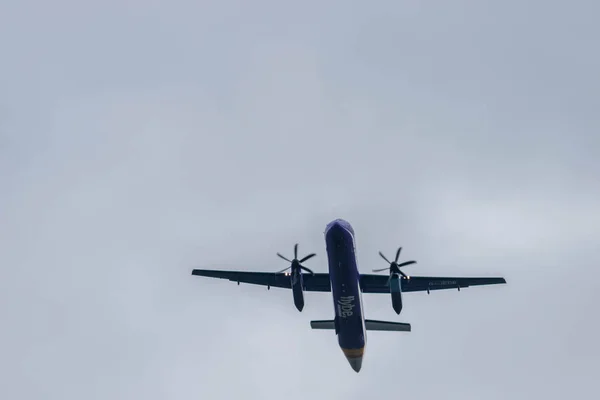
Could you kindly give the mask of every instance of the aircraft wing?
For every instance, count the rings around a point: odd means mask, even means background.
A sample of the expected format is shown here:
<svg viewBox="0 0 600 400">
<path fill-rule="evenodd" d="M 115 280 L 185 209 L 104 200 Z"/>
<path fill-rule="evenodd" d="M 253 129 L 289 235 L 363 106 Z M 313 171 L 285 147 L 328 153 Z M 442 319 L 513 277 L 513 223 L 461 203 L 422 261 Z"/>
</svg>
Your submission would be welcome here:
<svg viewBox="0 0 600 400">
<path fill-rule="evenodd" d="M 290 276 L 282 273 L 266 272 L 236 271 L 213 270 L 193 269 L 192 275 L 208 277 L 211 278 L 226 279 L 234 282 L 252 284 L 270 287 L 275 287 L 291 289 L 291 285 Z M 327 292 L 331 292 L 329 277 L 329 273 L 316 273 L 313 275 L 307 274 L 303 274 L 303 280 L 306 291 Z"/>
<path fill-rule="evenodd" d="M 402 292 L 428 291 L 432 290 L 453 289 L 459 289 L 471 286 L 502 284 L 506 283 L 505 279 L 501 277 L 439 277 L 417 276 L 411 276 L 409 280 L 402 279 Z M 379 275 L 368 274 L 361 275 L 360 282 L 363 293 L 389 293 L 389 288 L 387 285 L 388 275 Z"/>
<path fill-rule="evenodd" d="M 465 288 L 471 286 L 505 284 L 506 280 L 501 277 L 435 277 L 413 276 L 408 280 L 402 280 L 402 292 L 408 292 Z M 228 280 L 239 283 L 244 283 L 272 287 L 291 289 L 290 276 L 282 273 L 266 272 L 237 271 L 194 269 L 192 275 Z M 390 293 L 387 285 L 388 275 L 365 274 L 360 276 L 360 283 L 363 293 Z M 323 292 L 331 292 L 329 273 L 316 273 L 312 275 L 303 273 L 304 291 Z"/>
</svg>

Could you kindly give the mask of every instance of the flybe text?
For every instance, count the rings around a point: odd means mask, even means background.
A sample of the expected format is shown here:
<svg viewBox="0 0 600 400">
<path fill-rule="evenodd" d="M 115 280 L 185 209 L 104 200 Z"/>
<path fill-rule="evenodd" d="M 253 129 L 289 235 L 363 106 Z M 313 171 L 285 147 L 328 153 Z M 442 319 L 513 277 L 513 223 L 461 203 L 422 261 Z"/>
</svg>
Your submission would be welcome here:
<svg viewBox="0 0 600 400">
<path fill-rule="evenodd" d="M 337 307 L 339 316 L 343 318 L 346 318 L 353 315 L 353 309 L 356 305 L 355 304 L 355 297 L 353 296 L 342 296 L 338 301 Z"/>
</svg>

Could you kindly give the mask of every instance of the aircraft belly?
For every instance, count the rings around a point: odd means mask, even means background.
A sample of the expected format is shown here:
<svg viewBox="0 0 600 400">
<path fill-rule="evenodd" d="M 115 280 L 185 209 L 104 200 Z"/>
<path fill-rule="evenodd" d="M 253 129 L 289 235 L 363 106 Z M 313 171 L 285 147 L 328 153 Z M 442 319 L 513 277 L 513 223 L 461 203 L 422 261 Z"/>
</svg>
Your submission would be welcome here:
<svg viewBox="0 0 600 400">
<path fill-rule="evenodd" d="M 349 232 L 342 229 L 333 229 L 328 232 L 326 240 L 333 299 L 335 316 L 338 329 L 337 333 L 339 345 L 346 353 L 362 352 L 365 345 L 365 339 L 363 321 L 363 311 L 360 296 L 359 277 L 354 250 L 354 238 Z"/>
</svg>

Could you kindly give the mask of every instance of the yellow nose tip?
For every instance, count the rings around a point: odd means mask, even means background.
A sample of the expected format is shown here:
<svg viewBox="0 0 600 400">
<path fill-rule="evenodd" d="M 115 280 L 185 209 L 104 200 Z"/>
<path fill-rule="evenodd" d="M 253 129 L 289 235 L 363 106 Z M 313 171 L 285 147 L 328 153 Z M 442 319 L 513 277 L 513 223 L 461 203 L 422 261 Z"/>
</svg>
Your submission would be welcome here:
<svg viewBox="0 0 600 400">
<path fill-rule="evenodd" d="M 342 348 L 342 350 L 345 356 L 349 358 L 352 358 L 363 357 L 364 353 L 364 346 L 363 348 L 359 348 L 349 349 Z"/>
</svg>

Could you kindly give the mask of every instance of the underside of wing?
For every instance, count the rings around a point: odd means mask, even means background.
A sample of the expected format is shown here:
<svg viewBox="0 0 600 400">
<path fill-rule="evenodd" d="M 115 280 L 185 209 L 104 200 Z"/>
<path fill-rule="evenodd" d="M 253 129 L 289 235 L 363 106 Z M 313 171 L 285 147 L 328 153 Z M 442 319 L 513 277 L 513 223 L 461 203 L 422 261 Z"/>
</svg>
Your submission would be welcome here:
<svg viewBox="0 0 600 400">
<path fill-rule="evenodd" d="M 505 284 L 506 280 L 501 277 L 434 277 L 412 276 L 410 278 L 401 280 L 402 292 L 407 292 L 426 291 L 448 289 L 459 289 L 474 286 Z M 390 291 L 388 284 L 388 276 L 367 274 L 361 276 L 361 288 L 364 293 L 389 293 Z"/>
<path fill-rule="evenodd" d="M 291 284 L 290 276 L 282 273 L 264 272 L 240 271 L 211 270 L 199 269 L 193 269 L 192 275 L 221 279 L 225 279 L 230 281 L 264 286 L 291 289 Z M 318 292 L 328 292 L 332 289 L 330 287 L 329 274 L 325 273 L 316 273 L 313 275 L 307 274 L 303 274 L 304 290 Z"/>
</svg>

